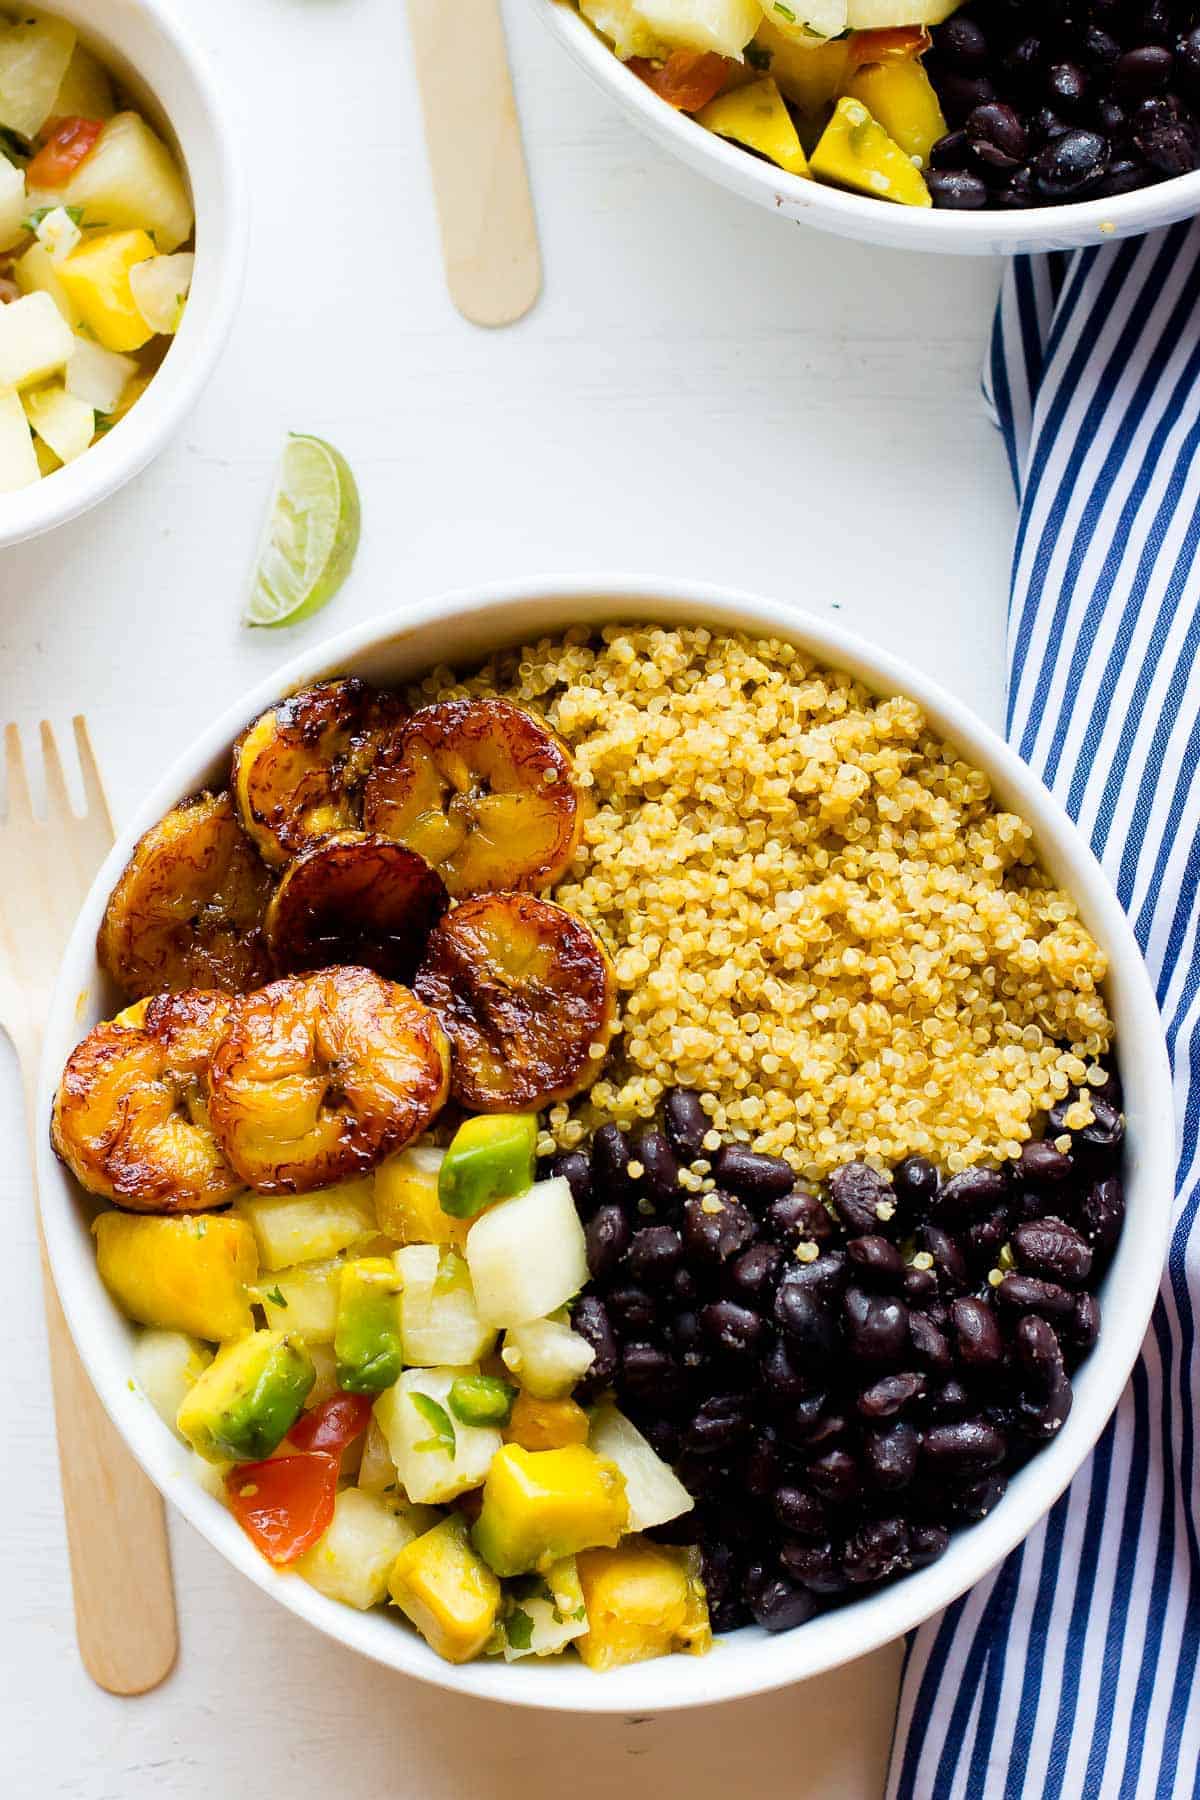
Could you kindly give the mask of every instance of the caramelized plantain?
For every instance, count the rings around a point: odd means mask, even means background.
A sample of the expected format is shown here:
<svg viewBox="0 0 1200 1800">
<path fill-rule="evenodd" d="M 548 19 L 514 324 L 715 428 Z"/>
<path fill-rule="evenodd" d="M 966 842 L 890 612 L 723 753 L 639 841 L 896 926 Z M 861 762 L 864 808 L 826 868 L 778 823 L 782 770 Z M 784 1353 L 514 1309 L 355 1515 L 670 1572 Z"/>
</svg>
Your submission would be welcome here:
<svg viewBox="0 0 1200 1800">
<path fill-rule="evenodd" d="M 239 823 L 230 794 L 202 792 L 172 809 L 142 836 L 109 898 L 96 943 L 100 963 L 126 993 L 135 998 L 159 992 L 201 987 L 243 992 L 269 978 L 270 968 L 263 928 L 272 880 Z"/>
<path fill-rule="evenodd" d="M 341 967 L 285 977 L 232 1003 L 228 1029 L 208 1071 L 212 1125 L 229 1161 L 246 1184 L 264 1195 L 306 1192 L 367 1171 L 423 1132 L 448 1098 L 451 1051 L 436 1016 L 409 991 L 362 967 Z"/>
<path fill-rule="evenodd" d="M 281 866 L 310 843 L 336 831 L 357 826 L 362 785 L 384 738 L 397 727 L 404 714 L 400 701 L 354 677 L 323 682 L 277 703 L 257 718 L 236 741 L 233 754 L 234 794 L 244 827 L 268 865 Z"/>
<path fill-rule="evenodd" d="M 391 839 L 345 831 L 310 846 L 288 866 L 271 903 L 267 919 L 268 938 L 277 969 L 290 973 L 344 963 L 368 967 L 394 981 L 410 981 L 422 956 L 430 932 L 447 908 L 448 896 L 442 879 L 416 852 Z"/>
<path fill-rule="evenodd" d="M 191 990 L 142 1002 L 122 1017 L 141 1014 L 140 1023 L 105 1022 L 95 1027 L 69 1057 L 54 1103 L 51 1132 L 54 1148 L 87 1191 L 107 1198 L 130 1211 L 185 1214 L 221 1205 L 243 1185 L 224 1157 L 209 1121 L 206 1080 L 213 1053 L 224 1032 L 233 1002 L 229 996 L 210 990 Z"/>
<path fill-rule="evenodd" d="M 507 701 L 490 697 L 441 701 L 419 710 L 379 755 L 364 789 L 365 828 L 407 843 L 437 869 L 455 897 L 488 891 L 534 890 L 551 886 L 571 861 L 583 826 L 580 796 L 569 751 L 543 722 Z"/>
<path fill-rule="evenodd" d="M 567 1098 L 590 1085 L 598 1074 L 617 1021 L 615 975 L 603 947 L 587 925 L 554 903 L 525 894 L 494 894 L 464 900 L 435 928 L 414 984 L 417 994 L 438 1014 L 454 1049 L 453 1096 L 474 1111 L 530 1111 Z"/>
</svg>

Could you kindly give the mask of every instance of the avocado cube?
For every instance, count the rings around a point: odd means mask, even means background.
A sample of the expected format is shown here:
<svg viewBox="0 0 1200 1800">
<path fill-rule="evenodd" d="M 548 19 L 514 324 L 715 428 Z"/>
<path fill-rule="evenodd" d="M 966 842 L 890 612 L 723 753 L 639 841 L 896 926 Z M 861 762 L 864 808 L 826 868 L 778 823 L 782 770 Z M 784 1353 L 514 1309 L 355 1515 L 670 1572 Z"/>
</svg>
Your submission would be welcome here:
<svg viewBox="0 0 1200 1800">
<path fill-rule="evenodd" d="M 495 1202 L 526 1191 L 535 1184 L 537 1121 L 535 1114 L 511 1115 L 495 1114 L 468 1118 L 453 1137 L 441 1164 L 437 1183 L 441 1211 L 456 1218 L 473 1218 Z"/>
<path fill-rule="evenodd" d="M 462 1376 L 456 1379 L 449 1391 L 448 1400 L 450 1411 L 457 1420 L 470 1426 L 507 1426 L 512 1412 L 517 1389 L 497 1377 L 479 1374 Z"/>
<path fill-rule="evenodd" d="M 624 1479 L 615 1466 L 579 1443 L 537 1453 L 509 1443 L 493 1459 L 483 1488 L 483 1504 L 472 1534 L 476 1548 L 497 1575 L 507 1577 L 546 1567 L 554 1561 L 589 1547 L 615 1545 L 628 1524 Z"/>
<path fill-rule="evenodd" d="M 845 96 L 838 101 L 832 117 L 813 152 L 810 165 L 813 176 L 822 181 L 904 205 L 930 207 L 933 203 L 923 176 L 908 154 L 892 139 L 863 103 Z"/>
<path fill-rule="evenodd" d="M 588 1630 L 575 1641 L 579 1655 L 588 1667 L 599 1672 L 667 1654 L 677 1649 L 700 1655 L 712 1645 L 706 1600 L 693 1554 L 634 1537 L 616 1548 L 597 1548 L 580 1555 L 576 1563 L 587 1615 Z"/>
<path fill-rule="evenodd" d="M 438 1655 L 455 1664 L 469 1661 L 483 1650 L 494 1629 L 501 1599 L 501 1586 L 495 1575 L 473 1551 L 467 1537 L 465 1521 L 454 1515 L 402 1548 L 392 1565 L 387 1584 L 392 1598 Z"/>
<path fill-rule="evenodd" d="M 395 1266 L 389 1258 L 369 1257 L 346 1264 L 341 1273 L 334 1346 L 338 1383 L 344 1391 L 372 1395 L 380 1393 L 397 1381 L 403 1367 L 400 1318 L 397 1298 L 400 1284 Z"/>
<path fill-rule="evenodd" d="M 99 1275 L 122 1311 L 135 1322 L 216 1342 L 233 1339 L 250 1330 L 253 1324 L 247 1287 L 258 1277 L 258 1257 L 249 1225 L 229 1214 L 164 1217 L 110 1211 L 99 1214 L 94 1224 Z"/>
<path fill-rule="evenodd" d="M 281 1331 L 256 1331 L 224 1347 L 187 1394 L 177 1413 L 177 1429 L 206 1460 L 257 1461 L 272 1455 L 298 1417 L 316 1376 L 313 1364 L 302 1342 L 295 1336 Z"/>
</svg>

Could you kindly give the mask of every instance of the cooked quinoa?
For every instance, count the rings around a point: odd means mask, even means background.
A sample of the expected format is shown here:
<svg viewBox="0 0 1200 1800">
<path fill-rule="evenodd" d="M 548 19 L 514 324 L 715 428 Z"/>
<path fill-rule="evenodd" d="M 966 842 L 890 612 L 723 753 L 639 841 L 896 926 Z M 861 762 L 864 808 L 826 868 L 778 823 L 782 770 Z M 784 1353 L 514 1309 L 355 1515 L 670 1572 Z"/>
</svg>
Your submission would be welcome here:
<svg viewBox="0 0 1200 1800">
<path fill-rule="evenodd" d="M 570 1148 L 600 1123 L 650 1119 L 668 1087 L 695 1087 L 717 1130 L 784 1157 L 813 1179 L 856 1156 L 884 1166 L 919 1152 L 949 1170 L 1016 1156 L 1046 1110 L 1076 1085 L 1085 1089 L 1069 1123 L 1088 1123 L 1087 1083 L 1099 1083 L 1113 1028 L 1101 991 L 1106 957 L 1037 861 L 1028 824 L 993 804 L 987 777 L 930 732 L 920 708 L 905 696 L 881 698 L 781 641 L 642 626 L 576 632 L 499 656 L 465 683 L 439 668 L 415 694 L 500 693 L 544 715 L 569 745 L 592 806 L 576 862 L 553 896 L 590 923 L 611 949 L 621 989 L 623 1034 L 585 1102 L 551 1109 L 549 1135 Z"/>
</svg>

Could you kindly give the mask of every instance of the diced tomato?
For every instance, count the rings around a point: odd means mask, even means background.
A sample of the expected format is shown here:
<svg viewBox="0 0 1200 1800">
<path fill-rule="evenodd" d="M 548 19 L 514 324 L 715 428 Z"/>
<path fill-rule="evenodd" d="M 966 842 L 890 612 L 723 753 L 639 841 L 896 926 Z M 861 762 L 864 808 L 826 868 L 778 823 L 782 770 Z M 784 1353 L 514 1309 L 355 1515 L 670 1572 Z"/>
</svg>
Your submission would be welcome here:
<svg viewBox="0 0 1200 1800">
<path fill-rule="evenodd" d="M 51 189 L 64 186 L 80 165 L 93 150 L 103 129 L 103 121 L 75 116 L 55 121 L 50 134 L 27 166 L 26 173 L 27 186 L 31 189 Z"/>
<path fill-rule="evenodd" d="M 372 1404 L 370 1397 L 339 1391 L 311 1410 L 303 1413 L 288 1433 L 288 1442 L 299 1450 L 307 1452 L 319 1451 L 339 1456 L 346 1447 L 366 1431 L 371 1418 Z"/>
<path fill-rule="evenodd" d="M 235 1467 L 224 1480 L 232 1512 L 256 1546 L 268 1560 L 279 1567 L 293 1562 L 321 1538 L 333 1518 L 339 1465 L 337 1456 L 321 1452 L 290 1455 Z"/>
<path fill-rule="evenodd" d="M 869 63 L 917 58 L 930 48 L 932 41 L 929 31 L 921 26 L 902 26 L 852 32 L 848 40 L 849 63 L 851 71 Z"/>
<path fill-rule="evenodd" d="M 661 64 L 645 58 L 633 58 L 626 65 L 657 94 L 676 109 L 689 114 L 698 111 L 720 92 L 732 64 L 718 53 L 675 50 Z"/>
</svg>

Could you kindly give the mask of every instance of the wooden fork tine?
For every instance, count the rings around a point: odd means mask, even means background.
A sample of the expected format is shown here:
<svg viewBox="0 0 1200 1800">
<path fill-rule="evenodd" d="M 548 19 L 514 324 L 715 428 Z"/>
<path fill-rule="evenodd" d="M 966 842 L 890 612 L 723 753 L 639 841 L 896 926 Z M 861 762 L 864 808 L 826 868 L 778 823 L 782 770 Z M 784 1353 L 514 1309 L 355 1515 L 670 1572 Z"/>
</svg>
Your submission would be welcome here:
<svg viewBox="0 0 1200 1800">
<path fill-rule="evenodd" d="M 79 764 L 82 775 L 86 814 L 90 817 L 95 816 L 111 831 L 111 817 L 98 766 L 87 729 L 86 720 L 83 715 L 76 715 L 72 721 Z"/>
<path fill-rule="evenodd" d="M 7 822 L 11 824 L 27 824 L 33 821 L 33 807 L 18 726 L 10 723 L 5 727 L 4 736 L 7 793 Z"/>
<path fill-rule="evenodd" d="M 48 822 L 54 823 L 59 819 L 73 822 L 77 816 L 69 791 L 57 742 L 50 721 L 42 720 L 39 727 L 42 753 L 45 771 Z"/>
</svg>

